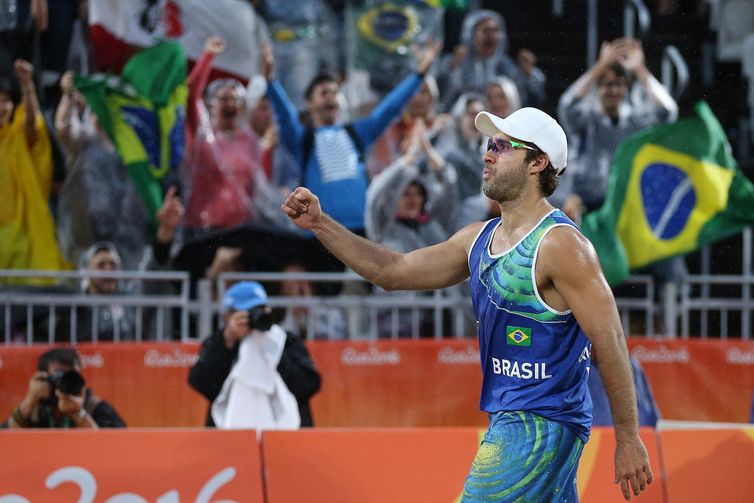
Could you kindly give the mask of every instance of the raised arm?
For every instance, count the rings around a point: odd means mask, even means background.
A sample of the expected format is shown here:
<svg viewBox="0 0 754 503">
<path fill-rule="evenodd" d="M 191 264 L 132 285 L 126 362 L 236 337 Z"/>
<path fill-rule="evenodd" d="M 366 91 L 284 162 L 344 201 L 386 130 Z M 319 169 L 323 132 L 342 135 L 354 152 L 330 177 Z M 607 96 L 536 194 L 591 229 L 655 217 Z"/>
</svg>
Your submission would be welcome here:
<svg viewBox="0 0 754 503">
<path fill-rule="evenodd" d="M 301 144 L 305 129 L 298 119 L 298 113 L 294 105 L 288 97 L 282 85 L 278 80 L 274 80 L 274 57 L 270 45 L 262 44 L 262 66 L 263 74 L 267 82 L 267 93 L 278 123 L 282 142 L 294 155 L 299 164 L 303 161 L 301 148 Z M 306 169 L 306 166 L 301 166 L 301 169 Z"/>
<path fill-rule="evenodd" d="M 340 260 L 366 279 L 388 291 L 399 290 L 428 290 L 448 287 L 461 281 L 469 275 L 467 255 L 473 239 L 482 224 L 478 223 L 472 224 L 458 232 L 447 241 L 433 246 L 402 254 L 354 234 L 338 223 L 322 211 L 318 198 L 307 189 L 300 187 L 290 194 L 281 208 L 297 226 L 313 231 L 316 237 Z"/>
<path fill-rule="evenodd" d="M 401 112 L 412 97 L 420 87 L 422 80 L 442 48 L 441 43 L 429 41 L 426 47 L 417 52 L 417 67 L 416 74 L 410 75 L 398 84 L 391 92 L 386 95 L 368 116 L 354 123 L 354 128 L 365 145 L 370 145 L 390 124 Z"/>
<path fill-rule="evenodd" d="M 595 250 L 585 237 L 570 227 L 559 227 L 552 230 L 543 240 L 538 257 L 537 284 L 544 286 L 543 291 L 549 291 L 556 307 L 570 308 L 580 326 L 592 344 L 592 357 L 599 363 L 599 370 L 610 405 L 616 436 L 615 467 L 615 483 L 620 482 L 624 498 L 631 499 L 631 489 L 636 496 L 653 480 L 646 449 L 639 436 L 636 398 L 629 357 L 614 298 L 601 270 Z"/>
<path fill-rule="evenodd" d="M 639 96 L 638 101 L 646 101 L 651 108 L 651 113 L 652 117 L 648 125 L 653 124 L 658 121 L 663 122 L 671 122 L 676 120 L 678 115 L 678 107 L 676 102 L 665 87 L 654 77 L 646 66 L 644 53 L 641 44 L 638 40 L 632 40 L 626 54 L 623 64 L 627 70 L 633 72 L 636 77 L 638 84 L 645 94 L 644 96 Z"/>
<path fill-rule="evenodd" d="M 37 139 L 38 133 L 36 125 L 37 115 L 39 112 L 39 106 L 33 76 L 34 68 L 32 64 L 24 60 L 15 60 L 14 68 L 20 84 L 22 95 L 22 101 L 25 113 L 23 126 L 28 146 L 33 146 Z"/>
<path fill-rule="evenodd" d="M 74 97 L 75 88 L 73 80 L 74 76 L 73 71 L 66 71 L 61 78 L 60 85 L 62 95 L 58 107 L 55 114 L 55 132 L 58 139 L 69 149 L 75 138 L 73 138 L 72 123 L 74 116 L 77 112 Z"/>
<path fill-rule="evenodd" d="M 189 75 L 187 81 L 189 94 L 186 120 L 187 127 L 190 132 L 196 132 L 200 125 L 201 109 L 201 101 L 213 67 L 215 56 L 223 52 L 225 47 L 223 39 L 216 36 L 210 36 L 205 41 L 203 54 L 196 63 Z"/>
</svg>

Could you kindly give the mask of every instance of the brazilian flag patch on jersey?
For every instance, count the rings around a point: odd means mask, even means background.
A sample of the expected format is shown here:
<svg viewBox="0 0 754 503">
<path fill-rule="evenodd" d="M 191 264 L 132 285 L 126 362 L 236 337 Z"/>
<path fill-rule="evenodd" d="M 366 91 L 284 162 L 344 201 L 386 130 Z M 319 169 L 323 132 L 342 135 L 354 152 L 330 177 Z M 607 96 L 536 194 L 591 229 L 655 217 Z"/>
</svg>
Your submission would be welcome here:
<svg viewBox="0 0 754 503">
<path fill-rule="evenodd" d="M 531 329 L 523 327 L 507 326 L 506 331 L 507 336 L 506 339 L 507 344 L 515 346 L 530 346 L 532 338 L 531 333 Z"/>
</svg>

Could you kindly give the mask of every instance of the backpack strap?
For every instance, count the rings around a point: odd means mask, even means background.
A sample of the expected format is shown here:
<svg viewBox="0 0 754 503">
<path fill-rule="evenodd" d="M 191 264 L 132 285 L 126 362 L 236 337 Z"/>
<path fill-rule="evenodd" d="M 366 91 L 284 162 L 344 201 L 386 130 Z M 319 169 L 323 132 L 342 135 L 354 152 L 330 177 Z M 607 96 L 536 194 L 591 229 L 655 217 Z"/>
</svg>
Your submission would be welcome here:
<svg viewBox="0 0 754 503">
<path fill-rule="evenodd" d="M 305 130 L 303 140 L 303 158 L 302 162 L 301 169 L 305 172 L 307 164 L 314 146 L 314 135 L 315 131 L 314 128 L 308 127 Z"/>
<path fill-rule="evenodd" d="M 364 163 L 365 159 L 364 150 L 364 146 L 360 138 L 356 132 L 354 127 L 352 123 L 349 123 L 344 126 L 350 137 L 357 151 L 358 155 L 358 159 L 359 163 Z"/>
</svg>

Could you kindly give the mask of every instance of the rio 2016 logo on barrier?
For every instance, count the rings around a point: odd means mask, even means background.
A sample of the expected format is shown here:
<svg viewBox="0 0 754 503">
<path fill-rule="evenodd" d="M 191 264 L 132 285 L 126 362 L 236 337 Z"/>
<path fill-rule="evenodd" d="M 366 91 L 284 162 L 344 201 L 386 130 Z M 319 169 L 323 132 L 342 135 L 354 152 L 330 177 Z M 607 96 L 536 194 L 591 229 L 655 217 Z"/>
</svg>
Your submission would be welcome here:
<svg viewBox="0 0 754 503">
<path fill-rule="evenodd" d="M 56 470 L 47 477 L 45 484 L 48 489 L 52 490 L 65 483 L 74 483 L 80 488 L 81 494 L 76 503 L 93 503 L 97 495 L 97 482 L 93 474 L 84 468 L 75 466 L 68 466 Z M 208 480 L 201 489 L 193 501 L 197 503 L 209 503 L 219 489 L 231 481 L 236 476 L 236 469 L 232 467 L 226 467 Z M 124 492 L 110 496 L 104 503 L 148 503 L 147 499 L 134 493 Z M 180 493 L 174 489 L 166 492 L 156 499 L 156 503 L 180 503 Z M 0 495 L 0 503 L 31 503 L 29 499 L 15 494 Z M 213 503 L 238 503 L 233 500 L 213 501 Z"/>
</svg>

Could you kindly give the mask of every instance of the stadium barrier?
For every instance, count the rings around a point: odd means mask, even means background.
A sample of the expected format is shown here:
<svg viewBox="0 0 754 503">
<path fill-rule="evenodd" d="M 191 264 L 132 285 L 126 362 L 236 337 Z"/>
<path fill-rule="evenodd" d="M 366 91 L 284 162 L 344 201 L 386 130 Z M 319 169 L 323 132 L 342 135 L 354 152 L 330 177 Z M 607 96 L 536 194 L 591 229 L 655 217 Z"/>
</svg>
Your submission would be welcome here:
<svg viewBox="0 0 754 503">
<path fill-rule="evenodd" d="M 133 319 L 133 327 L 126 333 L 119 333 L 120 323 L 114 324 L 115 332 L 112 336 L 115 342 L 180 340 L 184 342 L 201 340 L 219 328 L 222 318 L 221 298 L 228 281 L 251 280 L 264 282 L 271 289 L 269 301 L 273 308 L 303 310 L 307 313 L 306 340 L 344 338 L 355 340 L 440 338 L 475 336 L 476 327 L 466 285 L 421 293 L 369 294 L 371 289 L 365 281 L 354 273 L 222 273 L 214 284 L 205 279 L 198 281 L 194 296 L 187 272 L 118 271 L 68 271 L 0 270 L 0 338 L 5 344 L 69 342 L 69 336 L 60 331 L 72 333 L 70 342 L 77 343 L 77 329 L 84 321 L 93 327 L 92 342 L 100 342 L 97 327 L 98 314 L 112 309 L 112 317 L 125 315 Z M 654 282 L 651 276 L 636 275 L 626 281 L 632 296 L 616 298 L 625 333 L 630 333 L 631 322 L 639 323 L 648 337 L 654 337 L 654 320 L 659 310 L 654 299 Z M 316 284 L 343 283 L 345 292 L 336 296 L 281 296 L 273 291 L 284 281 L 308 281 Z M 94 278 L 114 278 L 120 282 L 118 293 L 110 295 L 84 294 L 81 285 Z M 316 322 L 322 315 L 338 311 L 345 329 L 343 335 L 330 327 L 319 326 Z M 679 310 L 674 306 L 668 310 L 675 313 Z"/>
<path fill-rule="evenodd" d="M 0 433 L 3 454 L 9 461 L 0 473 L 0 503 L 27 503 L 32 501 L 138 503 L 149 501 L 166 503 L 222 501 L 226 502 L 307 503 L 369 503 L 386 502 L 426 503 L 459 502 L 463 484 L 484 430 L 475 428 L 420 428 L 412 429 L 380 429 L 269 431 L 258 437 L 254 431 L 176 430 L 66 431 L 11 431 Z M 720 427 L 713 429 L 642 429 L 641 436 L 648 450 L 656 481 L 636 500 L 645 503 L 663 503 L 680 501 L 744 503 L 754 496 L 754 479 L 749 475 L 754 462 L 754 428 Z M 623 502 L 619 488 L 613 484 L 615 439 L 611 428 L 595 428 L 583 452 L 577 477 L 580 502 Z"/>
<path fill-rule="evenodd" d="M 315 424 L 321 427 L 386 427 L 485 426 L 488 420 L 478 409 L 481 376 L 476 340 L 445 340 L 349 341 L 314 341 L 307 344 L 323 378 L 322 388 L 312 401 Z M 647 376 L 664 419 L 698 421 L 749 422 L 754 386 L 754 343 L 742 341 L 698 340 L 656 340 L 630 337 L 629 344 L 632 355 L 640 361 Z M 153 343 L 125 344 L 101 343 L 94 345 L 84 344 L 77 346 L 82 357 L 83 375 L 95 393 L 113 403 L 128 425 L 134 427 L 203 426 L 207 408 L 207 401 L 188 386 L 188 371 L 198 357 L 199 345 L 195 343 Z M 38 358 L 48 346 L 0 346 L 0 420 L 6 418 L 25 395 Z"/>
</svg>

